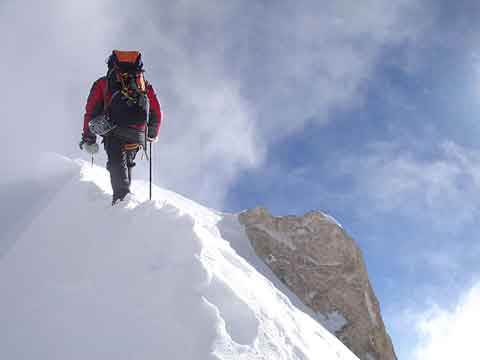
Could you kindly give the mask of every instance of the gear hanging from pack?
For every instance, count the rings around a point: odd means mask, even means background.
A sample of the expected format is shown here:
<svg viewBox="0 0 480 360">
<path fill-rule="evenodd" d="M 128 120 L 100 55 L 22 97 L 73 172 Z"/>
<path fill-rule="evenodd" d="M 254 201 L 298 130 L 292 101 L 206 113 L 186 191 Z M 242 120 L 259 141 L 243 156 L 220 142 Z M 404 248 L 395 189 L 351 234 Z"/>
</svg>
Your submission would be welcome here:
<svg viewBox="0 0 480 360">
<path fill-rule="evenodd" d="M 88 124 L 90 132 L 96 135 L 98 135 L 102 136 L 107 134 L 117 127 L 116 126 L 116 125 L 111 122 L 105 114 L 102 114 L 90 120 Z"/>
</svg>

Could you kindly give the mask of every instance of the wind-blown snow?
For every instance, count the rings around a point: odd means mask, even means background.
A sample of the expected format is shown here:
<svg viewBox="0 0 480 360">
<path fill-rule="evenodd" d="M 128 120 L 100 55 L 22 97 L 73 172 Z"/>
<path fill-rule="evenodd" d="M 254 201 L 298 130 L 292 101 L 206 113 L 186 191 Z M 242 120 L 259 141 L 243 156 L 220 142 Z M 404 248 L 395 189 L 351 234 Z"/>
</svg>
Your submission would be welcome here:
<svg viewBox="0 0 480 360">
<path fill-rule="evenodd" d="M 264 276 L 242 254 L 251 253 L 245 236 L 239 232 L 240 226 L 233 216 L 208 209 L 172 192 L 154 187 L 154 201 L 146 201 L 146 185 L 140 182 L 134 183 L 133 189 L 136 195 L 112 208 L 110 202 L 108 174 L 103 168 L 49 154 L 41 162 L 42 173 L 32 181 L 39 182 L 44 193 L 38 197 L 42 207 L 30 212 L 18 211 L 18 217 L 25 213 L 25 219 L 12 219 L 12 224 L 4 235 L 10 239 L 7 246 L 0 244 L 0 358 L 12 360 L 23 359 L 115 360 L 130 359 L 173 359 L 177 360 L 232 359 L 270 359 L 274 360 L 315 359 L 357 359 L 354 355 L 323 327 L 295 305 L 276 285 Z"/>
</svg>

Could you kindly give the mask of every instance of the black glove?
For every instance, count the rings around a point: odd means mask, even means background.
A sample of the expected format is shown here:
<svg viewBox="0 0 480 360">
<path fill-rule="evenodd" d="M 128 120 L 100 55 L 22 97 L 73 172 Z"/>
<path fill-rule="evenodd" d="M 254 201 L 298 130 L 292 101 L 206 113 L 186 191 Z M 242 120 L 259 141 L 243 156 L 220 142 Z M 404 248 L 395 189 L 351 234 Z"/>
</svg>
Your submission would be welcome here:
<svg viewBox="0 0 480 360">
<path fill-rule="evenodd" d="M 82 138 L 79 144 L 80 149 L 83 150 L 84 144 L 92 145 L 96 143 L 96 135 L 88 133 L 84 133 L 83 135 L 82 133 Z"/>
</svg>

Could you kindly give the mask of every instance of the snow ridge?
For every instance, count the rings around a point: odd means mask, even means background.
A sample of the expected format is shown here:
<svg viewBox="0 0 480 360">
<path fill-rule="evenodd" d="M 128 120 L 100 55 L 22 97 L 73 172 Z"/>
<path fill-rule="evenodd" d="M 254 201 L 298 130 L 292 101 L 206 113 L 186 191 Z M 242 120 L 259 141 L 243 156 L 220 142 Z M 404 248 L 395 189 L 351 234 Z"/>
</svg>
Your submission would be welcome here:
<svg viewBox="0 0 480 360">
<path fill-rule="evenodd" d="M 45 206 L 31 218 L 0 259 L 0 358 L 11 359 L 145 359 L 169 358 L 178 360 L 203 359 L 273 359 L 278 360 L 335 359 L 357 359 L 354 355 L 316 321 L 293 305 L 291 300 L 235 251 L 224 234 L 237 232 L 237 242 L 240 235 L 231 216 L 204 207 L 175 193 L 154 187 L 154 201 L 146 201 L 146 185 L 141 182 L 134 183 L 133 190 L 136 195 L 113 207 L 108 204 L 110 199 L 108 175 L 104 169 L 53 155 L 47 155 L 42 163 L 54 173 L 40 178 L 56 187 Z M 229 220 L 221 230 L 218 225 L 226 216 Z"/>
</svg>

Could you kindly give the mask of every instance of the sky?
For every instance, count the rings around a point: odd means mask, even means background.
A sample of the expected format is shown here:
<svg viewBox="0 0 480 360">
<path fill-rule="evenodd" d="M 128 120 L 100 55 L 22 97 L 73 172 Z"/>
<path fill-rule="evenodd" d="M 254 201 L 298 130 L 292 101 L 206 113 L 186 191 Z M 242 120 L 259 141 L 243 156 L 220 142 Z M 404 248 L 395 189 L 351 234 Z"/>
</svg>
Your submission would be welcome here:
<svg viewBox="0 0 480 360">
<path fill-rule="evenodd" d="M 154 151 L 154 182 L 211 207 L 231 212 L 262 205 L 275 215 L 302 214 L 313 209 L 323 210 L 336 218 L 361 247 L 374 288 L 380 301 L 385 322 L 400 359 L 443 359 L 430 354 L 446 354 L 444 335 L 459 340 L 468 339 L 468 324 L 439 332 L 436 324 L 461 323 L 477 310 L 478 287 L 480 283 L 480 245 L 476 231 L 480 178 L 479 114 L 480 108 L 480 26 L 476 20 L 480 14 L 480 4 L 475 1 L 422 0 L 310 1 L 141 1 L 21 1 L 0 0 L 0 29 L 2 33 L 2 106 L 0 111 L 3 127 L 0 137 L 5 150 L 0 182 L 21 183 L 42 152 L 52 151 L 72 157 L 88 158 L 78 150 L 85 102 L 92 82 L 106 72 L 105 60 L 112 49 L 139 49 L 143 53 L 147 79 L 155 86 L 164 114 L 164 121 Z M 147 173 L 145 161 L 139 161 L 134 176 L 142 179 Z M 105 163 L 104 153 L 95 158 L 97 164 Z M 3 201 L 1 212 L 9 211 Z"/>
</svg>

